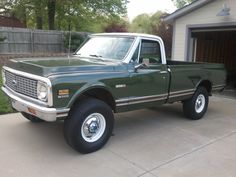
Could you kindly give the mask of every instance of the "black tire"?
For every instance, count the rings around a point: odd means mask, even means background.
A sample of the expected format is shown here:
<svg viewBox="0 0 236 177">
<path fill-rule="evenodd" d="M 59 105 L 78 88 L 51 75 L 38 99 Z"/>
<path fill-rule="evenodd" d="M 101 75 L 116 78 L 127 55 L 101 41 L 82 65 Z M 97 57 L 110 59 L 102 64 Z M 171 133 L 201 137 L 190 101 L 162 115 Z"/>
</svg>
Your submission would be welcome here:
<svg viewBox="0 0 236 177">
<path fill-rule="evenodd" d="M 90 153 L 95 151 L 103 147 L 109 139 L 112 133 L 114 124 L 114 116 L 112 110 L 107 104 L 102 101 L 95 99 L 91 98 L 87 98 L 87 99 L 80 102 L 73 107 L 64 123 L 64 136 L 68 144 L 77 151 L 81 153 Z M 89 129 L 90 126 L 85 126 L 86 124 L 84 124 L 87 120 L 87 124 L 92 117 L 89 119 L 90 116 L 95 115 L 95 114 L 101 116 L 103 121 L 100 121 L 100 123 L 105 121 L 105 127 L 100 124 L 100 126 L 94 126 L 96 127 L 98 132 L 100 131 L 104 133 L 100 133 L 100 137 L 96 140 L 93 142 L 89 142 L 85 139 L 87 138 L 84 134 L 83 128 L 81 127 L 87 127 L 87 130 L 90 134 Z M 99 124 L 96 118 L 96 121 L 93 122 L 95 122 Z M 98 133 L 93 134 L 96 136 L 97 134 Z M 103 131 L 101 131 L 102 128 L 103 127 Z M 91 125 L 92 123 L 88 124 Z"/>
<path fill-rule="evenodd" d="M 43 122 L 45 121 L 37 117 L 24 112 L 21 112 L 21 113 L 25 118 L 29 120 L 33 123 L 38 123 Z"/>
<path fill-rule="evenodd" d="M 209 94 L 205 87 L 199 87 L 194 94 L 191 99 L 187 100 L 183 102 L 183 109 L 184 115 L 188 118 L 192 120 L 198 120 L 202 118 L 206 112 L 208 107 L 209 98 Z M 197 103 L 195 102 L 200 101 L 200 103 L 196 106 Z M 204 102 L 203 100 L 204 98 L 205 102 L 204 106 L 202 106 Z"/>
</svg>

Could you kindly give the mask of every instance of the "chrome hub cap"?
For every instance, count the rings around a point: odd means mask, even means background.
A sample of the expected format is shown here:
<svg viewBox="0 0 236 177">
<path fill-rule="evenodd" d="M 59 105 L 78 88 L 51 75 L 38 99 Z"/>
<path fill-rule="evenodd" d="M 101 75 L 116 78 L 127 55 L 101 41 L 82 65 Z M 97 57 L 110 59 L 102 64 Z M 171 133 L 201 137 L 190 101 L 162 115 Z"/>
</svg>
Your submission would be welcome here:
<svg viewBox="0 0 236 177">
<path fill-rule="evenodd" d="M 205 106 L 205 96 L 201 94 L 197 97 L 195 104 L 195 110 L 197 113 L 201 113 L 203 110 Z"/>
<path fill-rule="evenodd" d="M 94 142 L 101 138 L 105 130 L 106 124 L 106 123 L 105 119 L 103 115 L 99 113 L 93 113 L 88 116 L 83 123 L 82 127 L 81 128 L 81 134 L 84 140 L 88 142 Z"/>
</svg>

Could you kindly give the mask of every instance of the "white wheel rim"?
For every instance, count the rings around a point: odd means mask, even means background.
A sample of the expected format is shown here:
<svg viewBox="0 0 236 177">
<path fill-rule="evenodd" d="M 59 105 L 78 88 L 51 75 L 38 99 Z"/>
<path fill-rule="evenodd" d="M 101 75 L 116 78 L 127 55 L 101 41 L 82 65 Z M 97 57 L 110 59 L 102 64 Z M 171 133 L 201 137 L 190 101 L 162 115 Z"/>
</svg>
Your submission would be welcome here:
<svg viewBox="0 0 236 177">
<path fill-rule="evenodd" d="M 106 126 L 106 122 L 104 116 L 102 114 L 98 113 L 93 113 L 88 116 L 83 123 L 81 129 L 81 134 L 84 140 L 91 143 L 92 142 L 94 142 L 100 139 L 104 133 L 105 131 Z"/>
<path fill-rule="evenodd" d="M 205 96 L 202 94 L 198 95 L 198 96 L 195 103 L 195 110 L 197 113 L 201 113 L 203 110 L 205 106 Z"/>
</svg>

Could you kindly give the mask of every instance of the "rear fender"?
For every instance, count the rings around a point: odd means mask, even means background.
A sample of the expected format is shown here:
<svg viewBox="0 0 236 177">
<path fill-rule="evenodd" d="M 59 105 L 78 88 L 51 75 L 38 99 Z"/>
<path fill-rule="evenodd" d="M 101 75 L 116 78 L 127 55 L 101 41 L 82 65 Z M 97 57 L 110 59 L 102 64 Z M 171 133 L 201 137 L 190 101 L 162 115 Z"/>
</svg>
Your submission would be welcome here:
<svg viewBox="0 0 236 177">
<path fill-rule="evenodd" d="M 205 87 L 207 90 L 209 94 L 210 95 L 211 95 L 212 89 L 212 85 L 211 81 L 207 80 L 200 80 L 196 85 L 196 89 L 201 86 L 201 87 Z"/>
</svg>

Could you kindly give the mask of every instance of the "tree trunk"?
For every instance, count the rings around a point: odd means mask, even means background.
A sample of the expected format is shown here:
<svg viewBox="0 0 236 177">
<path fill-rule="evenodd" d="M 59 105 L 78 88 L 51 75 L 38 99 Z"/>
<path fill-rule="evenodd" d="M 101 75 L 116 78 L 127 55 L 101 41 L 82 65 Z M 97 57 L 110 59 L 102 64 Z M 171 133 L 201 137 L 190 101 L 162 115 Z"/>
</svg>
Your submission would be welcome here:
<svg viewBox="0 0 236 177">
<path fill-rule="evenodd" d="M 39 29 L 43 29 L 43 20 L 42 16 L 37 16 L 36 19 L 36 28 Z"/>
<path fill-rule="evenodd" d="M 56 0 L 48 0 L 48 26 L 49 30 L 54 30 L 55 28 L 55 16 L 56 4 Z"/>
<path fill-rule="evenodd" d="M 23 18 L 22 22 L 24 23 L 26 28 L 27 28 L 27 17 L 26 8 L 24 8 L 23 11 Z"/>
<path fill-rule="evenodd" d="M 43 12 L 44 8 L 43 3 L 44 2 L 40 1 L 36 0 L 38 1 L 34 1 L 34 7 L 36 22 L 36 28 L 39 29 L 43 29 Z"/>
</svg>

